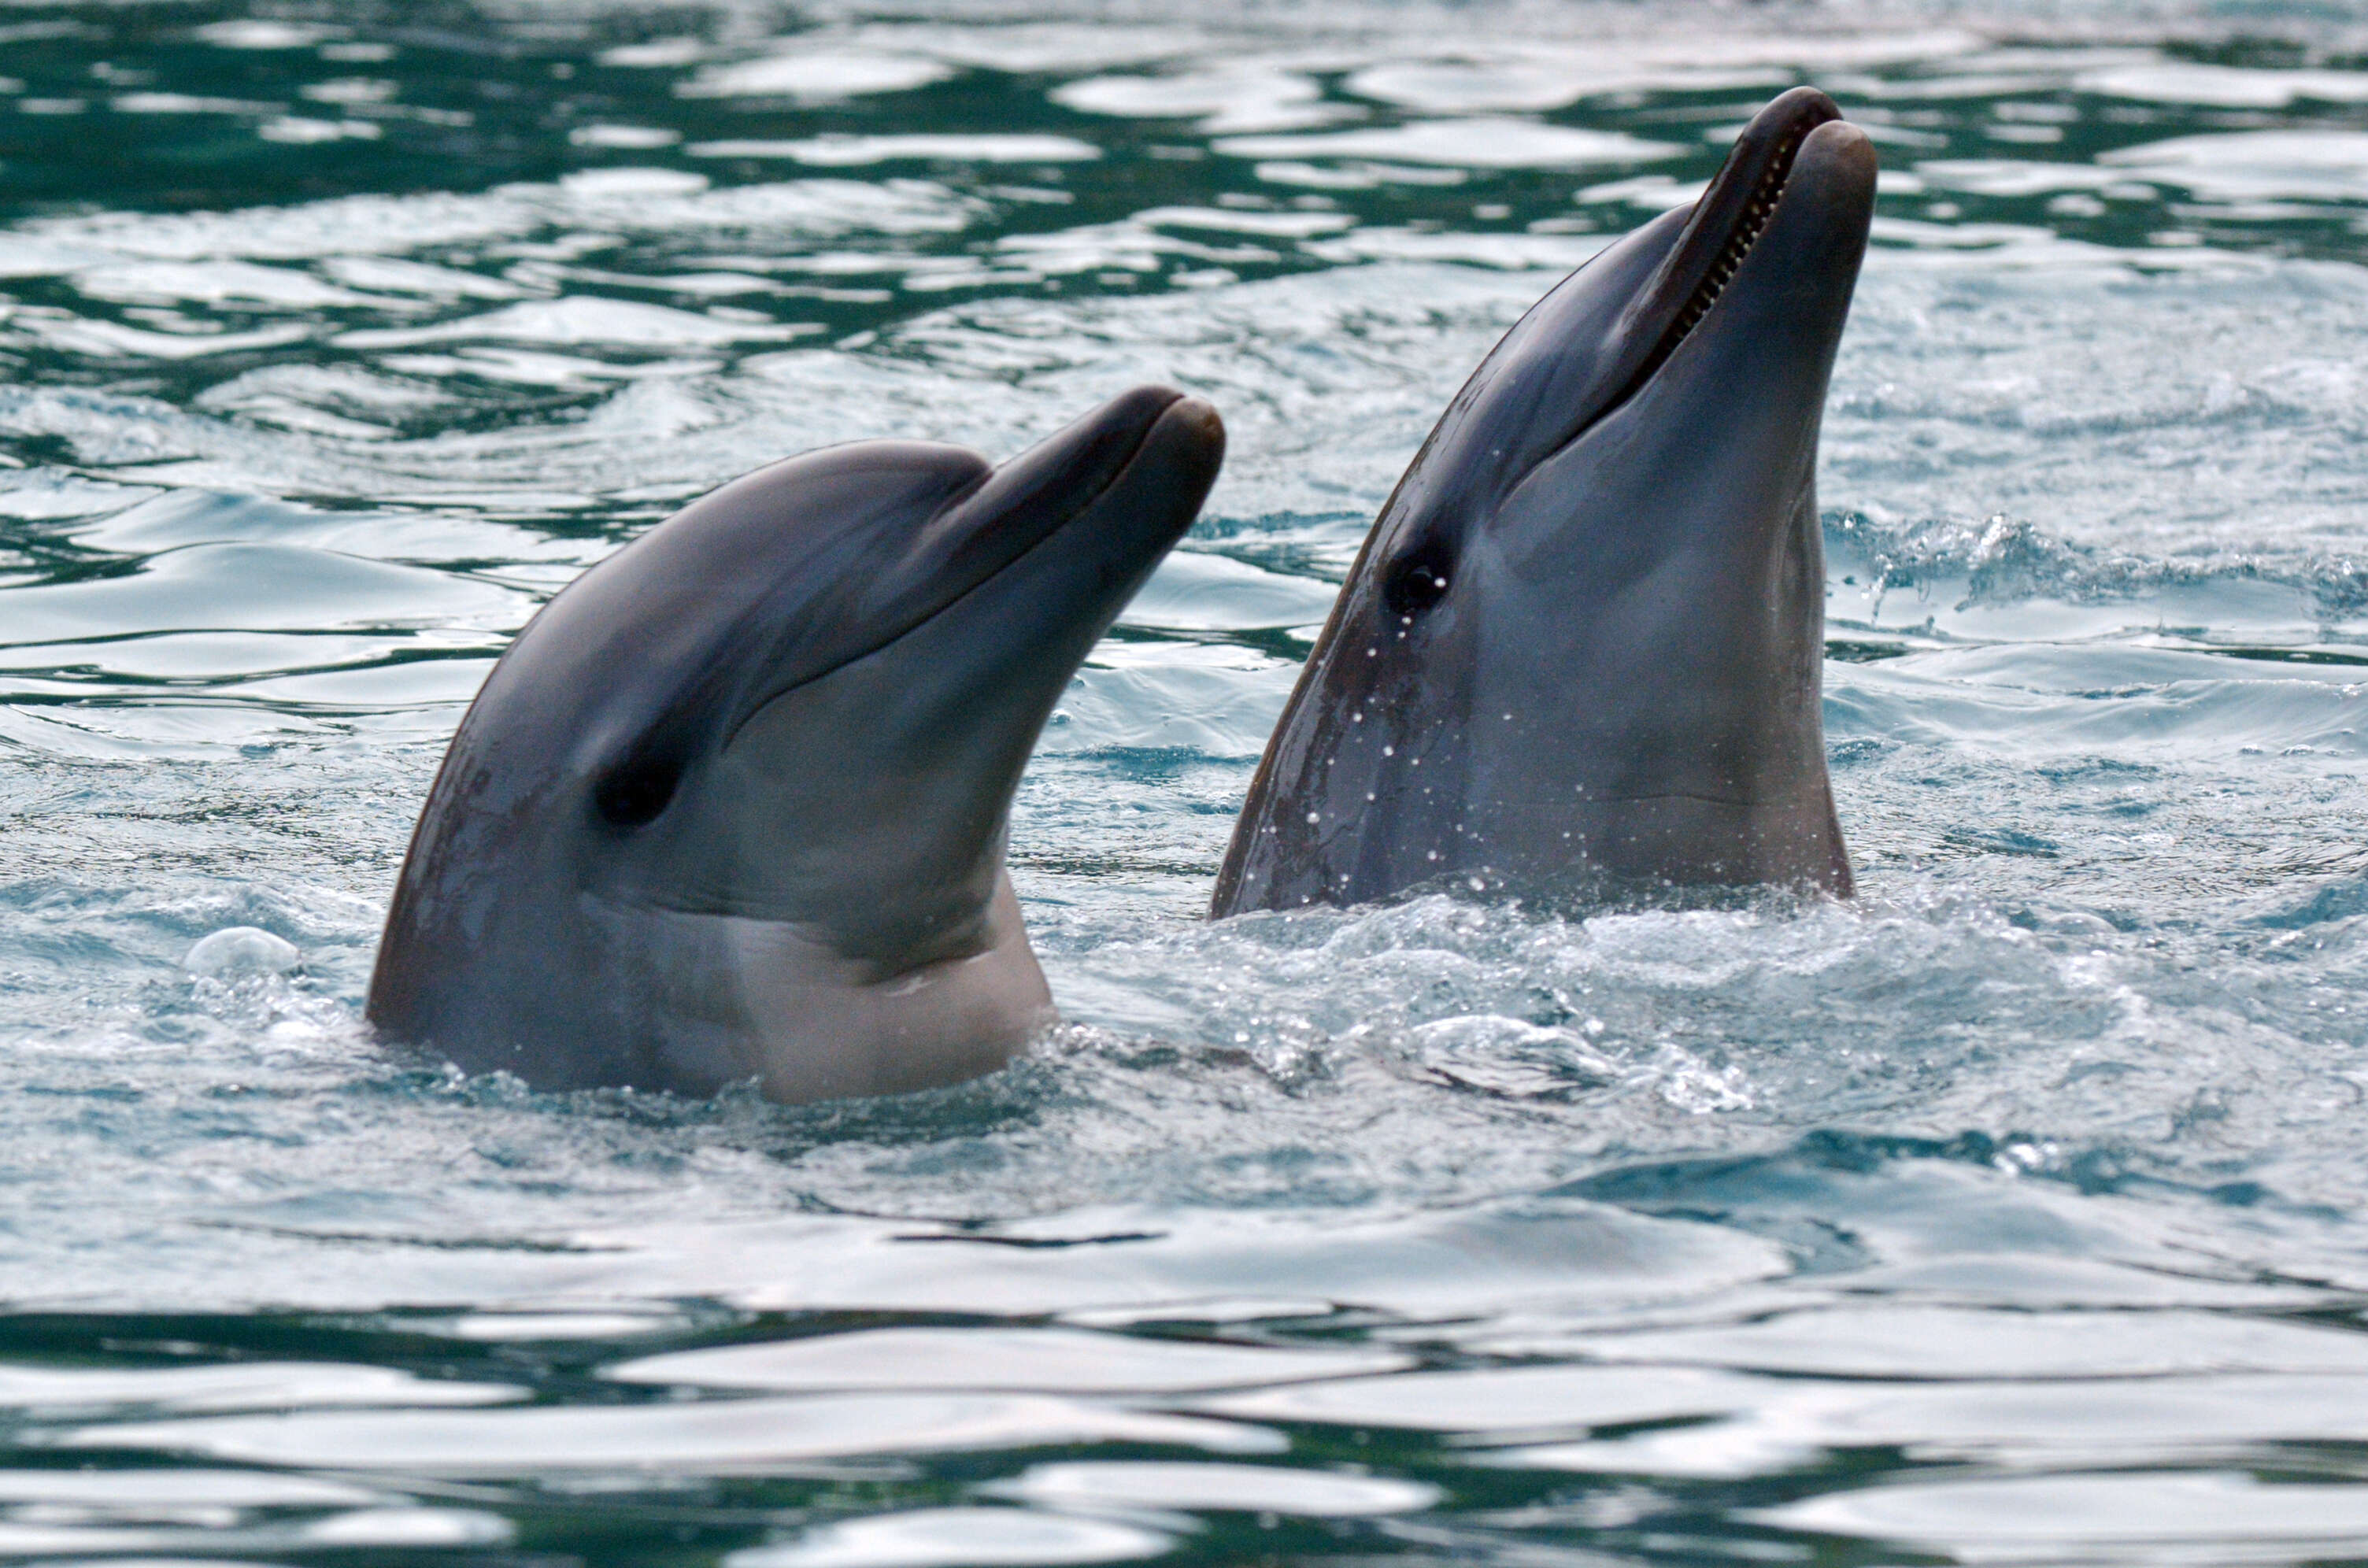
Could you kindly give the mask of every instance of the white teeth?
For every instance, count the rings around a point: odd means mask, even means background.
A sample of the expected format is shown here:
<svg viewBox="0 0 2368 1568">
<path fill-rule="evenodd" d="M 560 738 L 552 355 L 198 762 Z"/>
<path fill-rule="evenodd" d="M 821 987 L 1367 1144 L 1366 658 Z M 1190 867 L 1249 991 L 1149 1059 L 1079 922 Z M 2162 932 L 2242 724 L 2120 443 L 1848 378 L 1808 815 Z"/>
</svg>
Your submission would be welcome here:
<svg viewBox="0 0 2368 1568">
<path fill-rule="evenodd" d="M 1759 184 L 1751 191 L 1728 241 L 1657 346 L 1650 352 L 1637 374 L 1638 383 L 1652 373 L 1706 315 L 1734 278 L 1779 206 L 1799 138 L 1796 134 L 1779 144 Z"/>
</svg>

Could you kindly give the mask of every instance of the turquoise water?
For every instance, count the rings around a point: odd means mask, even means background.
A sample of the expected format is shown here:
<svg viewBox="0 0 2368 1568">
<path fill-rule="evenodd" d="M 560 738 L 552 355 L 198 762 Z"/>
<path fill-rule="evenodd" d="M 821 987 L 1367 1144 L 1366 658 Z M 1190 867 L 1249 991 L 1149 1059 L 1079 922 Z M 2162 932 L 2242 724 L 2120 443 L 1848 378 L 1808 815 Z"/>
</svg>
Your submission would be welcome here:
<svg viewBox="0 0 2368 1568">
<path fill-rule="evenodd" d="M 1061 1562 L 2311 1562 L 2368 1559 L 2368 34 L 2338 8 L 1842 10 L 1171 6 L 1126 11 L 488 4 L 245 11 L 211 5 L 0 7 L 0 1556 L 28 1562 L 863 1568 Z M 795 1109 L 621 1094 L 550 1096 L 380 1051 L 358 1020 L 382 905 L 429 774 L 488 662 L 548 593 L 693 494 L 801 448 L 893 432 L 1009 452 L 1146 378 L 1213 397 L 1234 452 L 1204 520 L 1078 678 L 1021 790 L 1014 870 L 1066 1024 L 1008 1073 L 928 1096 Z M 1478 355 L 1557 275 L 1702 182 L 1749 109 L 1796 80 L 1824 85 L 1879 139 L 1886 184 L 1826 429 L 1829 742 L 1861 899 L 1553 913 L 1432 896 L 1378 910 L 1197 921 L 1258 751 L 1374 506 Z"/>
</svg>

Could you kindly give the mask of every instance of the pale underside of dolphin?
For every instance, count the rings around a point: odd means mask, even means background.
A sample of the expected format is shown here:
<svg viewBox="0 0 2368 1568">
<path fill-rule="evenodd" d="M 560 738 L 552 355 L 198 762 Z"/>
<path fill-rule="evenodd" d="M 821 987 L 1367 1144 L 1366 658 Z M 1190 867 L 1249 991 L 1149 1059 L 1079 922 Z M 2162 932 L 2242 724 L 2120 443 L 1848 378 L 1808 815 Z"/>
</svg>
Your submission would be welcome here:
<svg viewBox="0 0 2368 1568">
<path fill-rule="evenodd" d="M 1083 658 L 1195 516 L 1223 459 L 1223 427 L 1210 405 L 1159 387 L 1127 393 L 999 469 L 962 448 L 901 441 L 858 442 L 788 460 L 722 487 L 591 569 L 547 605 L 501 658 L 462 722 L 427 800 L 393 901 L 367 1010 L 384 1037 L 428 1048 L 471 1071 L 504 1069 L 541 1088 L 629 1086 L 701 1094 L 748 1077 L 783 1102 L 902 1091 L 960 1081 L 1000 1067 L 1049 1017 L 1051 1002 L 1003 862 L 1011 797 L 1039 731 Z"/>
<path fill-rule="evenodd" d="M 1373 901 L 1443 877 L 1485 887 L 1803 883 L 1847 895 L 1852 880 L 1827 781 L 1820 714 L 1824 570 L 1813 479 L 1827 384 L 1869 232 L 1876 168 L 1871 143 L 1820 92 L 1799 87 L 1756 117 L 1703 197 L 1615 243 L 1546 296 L 1499 343 L 1456 397 L 1380 514 L 1263 757 L 1217 881 L 1211 914 Z"/>
</svg>

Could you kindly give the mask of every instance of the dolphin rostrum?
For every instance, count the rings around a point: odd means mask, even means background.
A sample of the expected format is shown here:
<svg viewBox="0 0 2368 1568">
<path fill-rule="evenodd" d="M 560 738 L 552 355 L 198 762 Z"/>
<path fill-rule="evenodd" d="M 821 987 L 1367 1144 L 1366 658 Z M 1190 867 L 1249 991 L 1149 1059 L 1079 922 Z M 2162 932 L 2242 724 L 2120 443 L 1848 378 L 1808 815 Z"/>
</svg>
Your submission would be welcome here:
<svg viewBox="0 0 2368 1568">
<path fill-rule="evenodd" d="M 472 1071 L 505 1069 L 540 1088 L 630 1085 L 701 1095 L 753 1075 L 769 1098 L 791 1102 L 942 1085 L 999 1068 L 1050 1016 L 1051 1001 L 1003 861 L 1011 799 L 1040 729 L 1084 657 L 1196 514 L 1222 462 L 1224 428 L 1211 405 L 1161 387 L 1126 393 L 999 469 L 958 447 L 879 440 L 826 449 L 769 466 L 713 492 L 580 576 L 536 616 L 495 665 L 461 726 L 427 801 L 393 901 L 368 1000 L 368 1017 L 387 1038 L 427 1047 Z"/>
<path fill-rule="evenodd" d="M 1831 801 L 1819 715 L 1824 578 L 1814 472 L 1827 382 L 1869 233 L 1876 175 L 1872 144 L 1821 92 L 1797 87 L 1756 116 L 1703 196 L 1615 243 L 1551 292 L 1508 332 L 1455 398 L 1379 516 L 1265 753 L 1219 876 L 1211 914 L 1369 902 L 1442 876 L 1487 887 L 1570 883 L 1807 883 L 1846 895 L 1852 877 Z"/>
</svg>

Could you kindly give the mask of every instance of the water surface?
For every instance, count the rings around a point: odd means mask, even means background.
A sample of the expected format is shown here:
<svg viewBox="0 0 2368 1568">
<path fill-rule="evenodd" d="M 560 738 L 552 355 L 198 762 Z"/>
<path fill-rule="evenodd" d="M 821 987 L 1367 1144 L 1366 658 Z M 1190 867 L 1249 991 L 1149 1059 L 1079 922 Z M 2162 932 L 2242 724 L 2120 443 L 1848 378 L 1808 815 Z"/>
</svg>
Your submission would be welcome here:
<svg viewBox="0 0 2368 1568">
<path fill-rule="evenodd" d="M 663 1563 L 787 1568 L 1118 1562 L 2305 1562 L 2368 1558 L 2368 44 L 2320 12 L 1435 10 L 1363 0 L 1277 14 L 565 6 L 245 11 L 210 3 L 0 10 L 0 1556 L 47 1562 Z M 358 1019 L 383 901 L 440 750 L 494 656 L 550 592 L 688 498 L 747 468 L 828 440 L 900 433 L 1010 453 L 1125 386 L 1158 378 L 1218 402 L 1234 453 L 1204 520 L 1077 678 L 1021 790 L 1014 872 L 1067 1024 L 1007 1074 L 932 1096 L 798 1108 L 623 1094 L 548 1096 L 380 1051 Z M 1860 899 L 1544 911 L 1430 894 L 1381 909 L 1198 921 L 1257 754 L 1372 514 L 1463 375 L 1563 270 L 1700 187 L 1750 110 L 1795 81 L 1822 84 L 1876 137 L 1886 167 L 1874 242 L 1827 416 L 1827 735 Z"/>
</svg>

